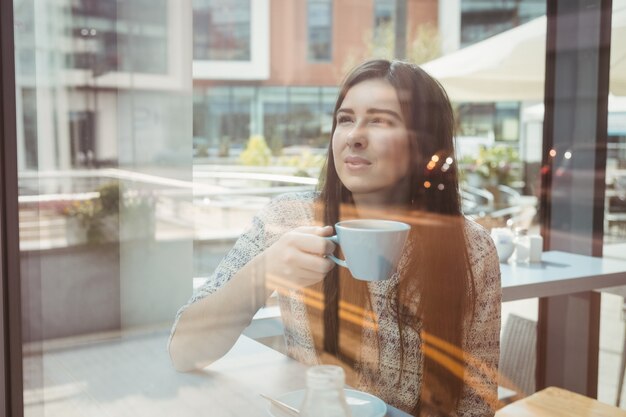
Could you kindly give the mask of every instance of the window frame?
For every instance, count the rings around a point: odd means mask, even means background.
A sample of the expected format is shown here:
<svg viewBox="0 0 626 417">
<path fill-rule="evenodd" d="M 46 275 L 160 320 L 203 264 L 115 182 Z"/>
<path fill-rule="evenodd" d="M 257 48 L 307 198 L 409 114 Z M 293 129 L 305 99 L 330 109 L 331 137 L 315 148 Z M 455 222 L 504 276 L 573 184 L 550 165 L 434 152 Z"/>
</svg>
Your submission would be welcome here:
<svg viewBox="0 0 626 417">
<path fill-rule="evenodd" d="M 16 417 L 22 417 L 24 412 L 23 401 L 22 341 L 21 334 L 21 302 L 19 233 L 17 170 L 17 139 L 16 115 L 13 1 L 2 1 L 0 5 L 0 171 L 0 299 L 2 342 L 0 346 L 0 370 L 2 374 L 0 381 L 0 414 Z"/>
</svg>

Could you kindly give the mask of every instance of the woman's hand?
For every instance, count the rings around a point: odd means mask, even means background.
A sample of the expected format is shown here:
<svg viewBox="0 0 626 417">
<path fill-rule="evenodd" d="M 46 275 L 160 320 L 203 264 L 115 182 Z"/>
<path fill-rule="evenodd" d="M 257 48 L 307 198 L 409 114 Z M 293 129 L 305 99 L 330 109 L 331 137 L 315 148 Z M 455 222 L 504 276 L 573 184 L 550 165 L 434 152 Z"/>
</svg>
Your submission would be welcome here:
<svg viewBox="0 0 626 417">
<path fill-rule="evenodd" d="M 321 227 L 307 226 L 297 228 L 285 234 L 264 252 L 267 285 L 285 289 L 296 289 L 314 284 L 322 280 L 335 265 L 333 261 L 323 256 L 333 253 L 336 245 L 323 237 L 333 235 L 333 228 L 329 226 Z"/>
</svg>

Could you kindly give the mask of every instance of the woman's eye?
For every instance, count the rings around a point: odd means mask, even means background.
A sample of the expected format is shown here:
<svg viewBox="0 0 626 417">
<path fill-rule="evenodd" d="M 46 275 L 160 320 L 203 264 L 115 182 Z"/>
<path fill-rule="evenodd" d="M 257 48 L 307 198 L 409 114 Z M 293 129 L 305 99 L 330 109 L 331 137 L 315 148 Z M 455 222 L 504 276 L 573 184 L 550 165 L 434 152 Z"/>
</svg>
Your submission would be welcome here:
<svg viewBox="0 0 626 417">
<path fill-rule="evenodd" d="M 352 118 L 348 116 L 340 116 L 337 118 L 337 122 L 340 124 L 347 123 L 351 122 Z"/>
<path fill-rule="evenodd" d="M 380 117 L 375 117 L 371 119 L 371 123 L 375 124 L 390 125 L 390 121 L 384 118 Z"/>
</svg>

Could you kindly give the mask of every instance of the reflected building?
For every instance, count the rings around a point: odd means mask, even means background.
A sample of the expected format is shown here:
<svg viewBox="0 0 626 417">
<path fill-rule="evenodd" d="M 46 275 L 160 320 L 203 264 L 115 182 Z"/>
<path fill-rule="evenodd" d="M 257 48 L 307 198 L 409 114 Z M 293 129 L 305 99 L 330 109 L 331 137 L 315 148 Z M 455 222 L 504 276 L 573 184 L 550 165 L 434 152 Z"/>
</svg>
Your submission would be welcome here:
<svg viewBox="0 0 626 417">
<path fill-rule="evenodd" d="M 459 0 L 461 4 L 461 27 L 460 46 L 464 47 L 483 40 L 497 34 L 513 28 L 546 14 L 546 0 L 506 0 L 497 2 L 486 0 Z"/>
<path fill-rule="evenodd" d="M 252 1 L 194 0 L 194 145 L 196 156 L 224 156 L 229 150 L 234 153 L 243 148 L 251 135 L 262 135 L 274 150 L 292 146 L 326 147 L 332 122 L 332 110 L 341 78 L 353 66 L 367 57 L 376 56 L 391 58 L 400 38 L 404 45 L 414 40 L 420 25 L 428 24 L 435 28 L 438 9 L 437 2 L 398 0 L 367 0 L 360 2 L 358 8 L 344 2 L 328 0 L 259 0 Z"/>
<path fill-rule="evenodd" d="M 326 0 L 263 0 L 251 2 L 244 0 L 198 0 L 193 2 L 194 16 L 194 145 L 196 157 L 225 156 L 228 152 L 242 149 L 251 135 L 262 134 L 273 149 L 294 146 L 326 147 L 332 120 L 332 110 L 340 78 L 356 63 L 368 57 L 401 58 L 420 63 L 519 25 L 545 13 L 545 2 L 534 0 L 495 2 L 468 0 L 417 1 L 413 0 L 364 0 L 356 8 L 338 1 Z M 496 140 L 517 142 L 519 138 L 519 103 L 492 103 L 475 107 L 465 106 L 459 112 L 460 118 L 466 120 L 465 126 L 476 135 L 495 134 Z M 413 51 L 421 46 L 430 49 L 430 55 L 416 56 Z"/>
<path fill-rule="evenodd" d="M 128 165 L 156 161 L 166 149 L 176 152 L 170 132 L 160 123 L 161 116 L 172 110 L 169 103 L 158 98 L 163 91 L 183 91 L 186 87 L 185 49 L 176 45 L 182 41 L 183 12 L 174 0 L 136 0 L 123 2 L 112 0 L 65 0 L 39 2 L 15 1 L 16 34 L 15 38 L 17 79 L 19 168 L 22 172 L 30 170 L 61 170 Z M 130 137 L 122 137 L 121 130 L 132 133 Z M 151 147 L 141 146 L 144 140 L 150 140 Z M 121 123 L 129 129 L 119 129 Z"/>
<path fill-rule="evenodd" d="M 366 57 L 403 58 L 419 62 L 410 49 L 418 42 L 432 47 L 425 61 L 445 51 L 442 44 L 464 46 L 524 22 L 545 12 L 545 2 L 530 0 L 495 2 L 471 0 L 363 0 L 357 9 L 343 2 L 326 0 L 193 0 L 193 146 L 196 157 L 236 155 L 251 135 L 263 135 L 274 151 L 293 146 L 326 147 L 338 84 L 348 69 Z M 155 99 L 155 92 L 180 88 L 184 83 L 184 48 L 179 47 L 181 14 L 174 0 L 147 1 L 67 0 L 34 4 L 16 0 L 16 62 L 20 75 L 18 89 L 20 170 L 90 168 L 144 163 L 167 164 L 187 151 L 170 145 L 172 133 L 158 123 L 170 106 Z M 461 127 L 478 136 L 493 132 L 496 140 L 518 143 L 519 106 L 516 102 L 465 106 L 460 107 Z M 33 88 L 35 77 L 55 78 L 46 94 Z M 35 53 L 36 45 L 56 45 L 46 50 Z M 115 129 L 120 122 L 129 124 L 130 129 Z M 442 15 L 457 25 L 442 24 Z M 132 137 L 122 137 L 120 131 L 131 132 Z M 141 146 L 157 141 L 163 146 Z M 36 20 L 38 30 L 28 30 Z"/>
</svg>

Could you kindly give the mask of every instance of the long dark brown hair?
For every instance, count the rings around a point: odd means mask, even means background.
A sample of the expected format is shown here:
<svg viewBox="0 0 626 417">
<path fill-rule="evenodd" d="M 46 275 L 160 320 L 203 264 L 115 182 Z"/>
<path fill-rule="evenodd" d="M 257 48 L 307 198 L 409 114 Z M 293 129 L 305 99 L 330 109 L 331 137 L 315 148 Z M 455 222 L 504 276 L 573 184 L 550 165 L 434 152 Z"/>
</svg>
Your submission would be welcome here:
<svg viewBox="0 0 626 417">
<path fill-rule="evenodd" d="M 381 60 L 371 60 L 360 65 L 349 73 L 342 84 L 334 110 L 335 117 L 347 93 L 354 86 L 369 79 L 384 79 L 395 88 L 409 135 L 410 162 L 408 199 L 388 217 L 401 217 L 412 226 L 407 249 L 409 253 L 396 287 L 389 296 L 387 305 L 396 317 L 401 342 L 407 327 L 420 331 L 423 357 L 422 380 L 420 394 L 412 411 L 413 415 L 428 414 L 447 415 L 456 409 L 463 389 L 464 361 L 460 361 L 461 372 L 451 372 L 450 368 L 437 359 L 442 346 L 452 346 L 462 350 L 464 337 L 471 323 L 469 318 L 474 307 L 474 283 L 469 261 L 464 224 L 461 208 L 456 165 L 454 161 L 454 116 L 448 97 L 440 84 L 417 66 L 405 62 Z M 337 121 L 334 116 L 327 161 L 320 183 L 320 203 L 316 215 L 323 224 L 331 225 L 353 214 L 346 214 L 354 203 L 351 193 L 339 179 L 334 162 L 332 139 Z M 339 277 L 347 273 L 336 268 L 323 280 L 323 288 L 325 309 L 323 323 L 325 337 L 323 341 L 324 350 L 340 357 L 337 340 L 339 325 L 336 312 L 338 301 L 346 291 L 366 293 L 365 299 L 371 303 L 366 285 L 360 282 L 350 284 L 349 289 L 343 287 L 346 280 Z M 405 352 L 400 351 L 401 369 L 404 363 Z M 436 341 L 434 348 L 428 340 Z"/>
</svg>

